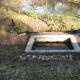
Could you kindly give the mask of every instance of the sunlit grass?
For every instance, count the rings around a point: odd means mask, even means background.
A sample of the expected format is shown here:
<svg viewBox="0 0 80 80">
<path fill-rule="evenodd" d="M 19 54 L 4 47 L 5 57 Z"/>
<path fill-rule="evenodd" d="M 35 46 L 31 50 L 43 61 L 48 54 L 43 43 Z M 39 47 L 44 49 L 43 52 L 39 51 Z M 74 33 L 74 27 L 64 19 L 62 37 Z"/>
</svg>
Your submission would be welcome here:
<svg viewBox="0 0 80 80">
<path fill-rule="evenodd" d="M 3 13 L 2 17 L 6 23 L 8 22 L 9 25 L 9 21 L 12 22 L 10 24 L 12 24 L 14 28 L 18 30 L 17 31 L 20 33 L 25 32 L 43 32 L 58 31 L 71 31 L 80 29 L 80 20 L 79 15 L 71 15 L 63 14 L 65 15 L 61 14 L 50 14 L 52 15 L 46 14 L 39 14 L 37 13 L 38 20 L 35 19 L 35 15 L 34 12 L 22 11 L 21 10 L 21 14 L 15 13 L 17 12 L 9 11 L 5 11 L 5 13 Z M 51 23 L 51 22 L 53 18 L 53 22 L 54 20 L 55 25 Z M 12 23 L 13 20 L 14 24 L 14 26 Z M 42 25 L 43 23 L 44 25 L 45 26 Z M 57 28 L 55 26 L 56 24 Z M 46 25 L 47 27 L 48 28 L 45 27 Z M 52 19 L 50 18 L 52 17 Z M 10 20 L 8 21 L 6 20 Z"/>
</svg>

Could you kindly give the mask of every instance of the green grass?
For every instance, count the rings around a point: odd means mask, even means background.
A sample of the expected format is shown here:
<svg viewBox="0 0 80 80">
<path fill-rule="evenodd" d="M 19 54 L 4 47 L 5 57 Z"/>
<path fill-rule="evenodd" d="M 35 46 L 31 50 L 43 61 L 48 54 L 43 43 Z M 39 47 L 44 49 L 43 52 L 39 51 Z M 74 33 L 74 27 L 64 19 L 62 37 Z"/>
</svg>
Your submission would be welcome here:
<svg viewBox="0 0 80 80">
<path fill-rule="evenodd" d="M 22 80 L 79 80 L 80 76 L 80 71 L 79 73 L 80 67 L 80 66 L 78 63 L 76 66 L 74 62 L 73 64 L 73 62 L 69 64 L 70 63 L 66 62 L 68 64 L 63 65 L 65 64 L 61 63 L 56 64 L 56 66 L 54 65 L 50 65 L 52 64 L 48 65 L 50 64 L 43 62 L 45 63 L 41 62 L 43 63 L 34 63 L 34 62 L 30 64 L 29 63 L 25 63 L 23 66 L 20 62 L 20 64 L 9 65 L 2 67 L 4 66 L 0 66 L 0 71 L 2 71 L 2 75 L 1 73 L 0 78 L 2 80 L 7 80 L 5 79 L 11 80 L 9 79 L 14 80 L 19 80 L 17 79 Z M 55 62 L 54 63 L 55 65 Z"/>
<path fill-rule="evenodd" d="M 38 21 L 39 19 L 38 24 L 35 18 L 35 14 L 33 12 L 21 11 L 21 14 L 15 13 L 17 12 L 9 11 L 7 12 L 6 10 L 4 14 L 4 11 L 3 12 L 2 18 L 4 19 L 4 20 L 6 24 L 7 25 L 11 25 L 12 24 L 13 26 L 12 22 L 13 19 L 15 25 L 13 27 L 20 33 L 27 32 L 43 32 L 58 31 L 72 31 L 80 29 L 80 15 L 71 15 L 63 14 L 65 15 L 59 14 L 50 14 L 52 15 L 46 14 L 38 14 L 37 12 Z M 51 21 L 51 15 L 52 17 L 54 22 L 57 27 L 53 26 L 55 25 L 51 23 L 52 19 Z M 37 27 L 37 26 L 39 26 L 38 30 Z M 45 27 L 47 24 L 47 28 Z M 42 25 L 43 23 L 44 25 L 45 26 Z M 6 9 L 2 9 L 4 10 Z M 1 11 L 2 13 L 2 10 Z"/>
</svg>

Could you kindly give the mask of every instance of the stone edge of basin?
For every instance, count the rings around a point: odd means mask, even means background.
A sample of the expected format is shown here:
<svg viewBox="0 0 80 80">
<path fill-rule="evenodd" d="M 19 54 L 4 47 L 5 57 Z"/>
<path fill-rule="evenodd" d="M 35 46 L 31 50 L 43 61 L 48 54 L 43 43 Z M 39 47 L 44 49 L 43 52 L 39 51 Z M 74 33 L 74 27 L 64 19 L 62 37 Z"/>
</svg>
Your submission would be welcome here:
<svg viewBox="0 0 80 80">
<path fill-rule="evenodd" d="M 65 52 L 63 53 L 68 52 L 74 53 L 77 52 L 79 53 L 80 52 L 80 48 L 74 36 L 75 35 L 31 35 L 27 44 L 26 48 L 25 49 L 25 53 L 62 53 Z M 35 42 L 35 38 L 52 38 L 55 37 L 57 38 L 55 39 L 63 40 L 69 38 L 70 38 L 72 44 L 74 48 L 74 50 L 32 50 L 33 44 Z M 63 37 L 65 39 L 62 39 Z M 56 36 L 57 36 L 58 37 L 56 37 Z M 61 38 L 61 39 L 60 39 L 60 38 Z"/>
</svg>

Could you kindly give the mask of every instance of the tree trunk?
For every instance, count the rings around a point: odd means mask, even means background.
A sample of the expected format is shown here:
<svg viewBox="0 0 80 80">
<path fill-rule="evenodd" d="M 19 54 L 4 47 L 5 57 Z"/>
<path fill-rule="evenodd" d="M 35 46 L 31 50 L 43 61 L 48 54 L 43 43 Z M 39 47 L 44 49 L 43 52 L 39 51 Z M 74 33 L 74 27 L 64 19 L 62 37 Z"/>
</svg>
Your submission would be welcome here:
<svg viewBox="0 0 80 80">
<path fill-rule="evenodd" d="M 18 13 L 21 14 L 20 10 L 18 10 Z"/>
<path fill-rule="evenodd" d="M 9 13 L 10 9 L 9 6 L 7 10 Z"/>
</svg>

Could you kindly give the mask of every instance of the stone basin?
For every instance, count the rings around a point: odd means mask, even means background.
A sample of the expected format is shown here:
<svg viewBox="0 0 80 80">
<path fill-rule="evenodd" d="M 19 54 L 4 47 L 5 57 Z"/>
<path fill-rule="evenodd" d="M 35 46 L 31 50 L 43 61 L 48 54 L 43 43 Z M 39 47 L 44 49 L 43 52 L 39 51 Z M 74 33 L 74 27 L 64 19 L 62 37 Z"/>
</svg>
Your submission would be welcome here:
<svg viewBox="0 0 80 80">
<path fill-rule="evenodd" d="M 31 35 L 27 44 L 26 48 L 25 49 L 25 53 L 49 53 L 49 52 L 53 53 L 57 52 L 57 53 L 61 52 L 65 52 L 63 53 L 68 52 L 80 52 L 80 48 L 74 36 L 75 35 Z M 65 46 L 65 44 L 62 45 L 64 45 L 63 48 L 61 48 L 63 46 L 59 45 L 59 43 L 67 43 L 71 45 L 69 46 L 70 45 L 66 46 L 69 48 L 67 49 L 64 48 Z M 42 47 L 43 48 L 41 49 L 35 49 L 34 46 L 35 48 L 35 43 L 39 43 L 37 45 L 38 47 Z M 40 43 L 46 43 L 45 46 L 43 45 L 44 46 L 40 46 Z M 60 47 L 60 48 L 54 49 L 56 45 L 57 44 L 57 48 L 58 47 Z M 52 47 L 52 49 L 45 48 L 48 47 Z M 49 46 L 51 45 L 47 43 L 51 43 L 52 46 Z M 56 44 L 54 44 L 52 43 L 56 43 Z M 44 50 L 43 47 L 45 47 Z"/>
</svg>

